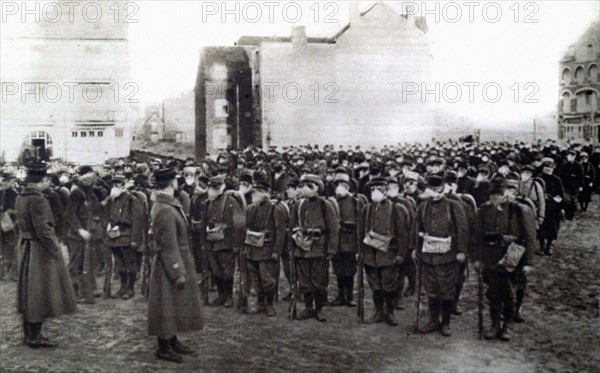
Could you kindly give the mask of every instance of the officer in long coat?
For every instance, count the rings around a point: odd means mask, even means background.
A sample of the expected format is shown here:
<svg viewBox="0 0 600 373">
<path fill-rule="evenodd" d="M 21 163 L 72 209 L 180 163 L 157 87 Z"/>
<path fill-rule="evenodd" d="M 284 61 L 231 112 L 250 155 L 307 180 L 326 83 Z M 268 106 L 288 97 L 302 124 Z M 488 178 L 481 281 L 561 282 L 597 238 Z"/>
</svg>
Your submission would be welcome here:
<svg viewBox="0 0 600 373">
<path fill-rule="evenodd" d="M 52 347 L 56 345 L 41 334 L 42 324 L 46 318 L 54 317 L 75 312 L 76 308 L 75 296 L 71 280 L 61 253 L 59 242 L 54 230 L 54 218 L 48 201 L 44 198 L 42 191 L 48 187 L 48 179 L 46 175 L 46 166 L 42 163 L 30 163 L 27 168 L 26 186 L 16 200 L 16 212 L 22 256 L 20 267 L 17 290 L 17 310 L 23 317 L 24 343 L 31 348 L 44 347 Z"/>
<path fill-rule="evenodd" d="M 157 358 L 178 363 L 184 361 L 180 355 L 192 353 L 191 349 L 180 342 L 177 338 L 176 333 L 185 331 L 202 329 L 203 325 L 199 297 L 196 284 L 194 260 L 191 253 L 190 234 L 187 220 L 180 202 L 175 198 L 174 193 L 177 189 L 176 172 L 171 168 L 164 168 L 156 171 L 155 176 L 157 188 L 156 199 L 151 211 L 152 230 L 155 242 L 155 255 L 153 259 L 149 286 L 148 309 L 148 335 L 158 337 L 158 345 Z"/>
<path fill-rule="evenodd" d="M 587 152 L 582 152 L 580 156 L 581 158 L 581 164 L 583 172 L 583 181 L 582 190 L 578 197 L 580 205 L 582 211 L 587 211 L 588 206 L 591 201 L 591 198 L 596 178 L 596 174 L 592 163 L 588 161 L 589 157 Z"/>
<path fill-rule="evenodd" d="M 459 280 L 459 265 L 466 260 L 468 236 L 467 231 L 467 218 L 460 203 L 443 195 L 444 179 L 436 175 L 428 177 L 426 190 L 421 196 L 423 201 L 419 205 L 411 239 L 411 245 L 413 249 L 413 258 L 421 267 L 421 277 L 427 295 L 430 315 L 430 321 L 420 332 L 427 333 L 441 329 L 442 336 L 450 336 L 449 323 L 455 300 L 457 284 Z M 441 325 L 439 318 L 441 313 L 442 319 Z"/>
<path fill-rule="evenodd" d="M 546 185 L 546 206 L 545 219 L 539 228 L 539 232 L 538 236 L 540 248 L 539 254 L 543 255 L 551 255 L 552 242 L 557 239 L 558 234 L 560 227 L 561 216 L 564 205 L 564 199 L 565 193 L 561 179 L 557 176 L 553 174 L 555 162 L 552 158 L 547 157 L 542 159 L 542 171 L 543 173 L 541 177 L 544 181 Z"/>
<path fill-rule="evenodd" d="M 397 322 L 394 315 L 398 276 L 399 272 L 398 266 L 403 265 L 407 253 L 410 233 L 408 229 L 409 213 L 404 206 L 387 198 L 387 180 L 383 177 L 376 177 L 370 181 L 372 203 L 365 207 L 362 220 L 364 237 L 361 247 L 362 254 L 364 258 L 364 266 L 369 285 L 373 292 L 373 299 L 375 307 L 375 314 L 369 319 L 367 323 L 377 323 L 385 321 L 392 326 L 396 326 Z M 382 240 L 388 243 L 382 245 Z"/>
</svg>

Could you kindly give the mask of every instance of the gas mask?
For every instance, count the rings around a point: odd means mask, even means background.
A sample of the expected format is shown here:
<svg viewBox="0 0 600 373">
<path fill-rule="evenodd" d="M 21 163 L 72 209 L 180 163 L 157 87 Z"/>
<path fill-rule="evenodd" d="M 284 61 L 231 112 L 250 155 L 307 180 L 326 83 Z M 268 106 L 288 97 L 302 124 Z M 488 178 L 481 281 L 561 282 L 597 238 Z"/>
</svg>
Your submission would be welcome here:
<svg viewBox="0 0 600 373">
<path fill-rule="evenodd" d="M 59 183 L 62 185 L 63 185 L 69 182 L 69 177 L 65 175 L 61 175 L 59 179 Z"/>
<path fill-rule="evenodd" d="M 521 173 L 521 181 L 526 182 L 530 180 L 532 176 L 533 175 L 529 172 L 525 172 Z"/>
<path fill-rule="evenodd" d="M 195 180 L 195 178 L 193 177 L 185 177 L 185 181 L 186 185 L 191 186 L 194 184 Z"/>
<path fill-rule="evenodd" d="M 219 197 L 224 191 L 225 190 L 225 186 L 224 184 L 217 188 L 213 187 L 209 187 L 208 192 L 208 199 L 209 201 L 213 201 Z"/>
<path fill-rule="evenodd" d="M 250 185 L 240 184 L 239 189 L 240 192 L 245 195 L 251 192 L 252 192 L 252 187 Z"/>
<path fill-rule="evenodd" d="M 257 203 L 265 199 L 269 198 L 269 194 L 265 191 L 259 190 L 260 189 L 256 189 L 252 191 L 252 195 L 251 200 L 252 198 L 252 203 Z"/>
<path fill-rule="evenodd" d="M 371 198 L 373 202 L 378 203 L 382 202 L 385 198 L 385 194 L 381 191 L 378 189 L 374 189 L 371 194 Z"/>
<path fill-rule="evenodd" d="M 504 199 L 510 202 L 512 202 L 516 199 L 517 195 L 517 190 L 513 188 L 507 188 L 504 193 Z"/>
<path fill-rule="evenodd" d="M 395 177 L 399 174 L 398 170 L 394 169 L 390 169 L 392 170 L 389 170 L 389 174 L 391 177 Z"/>
<path fill-rule="evenodd" d="M 543 167 L 543 170 L 544 174 L 551 175 L 553 174 L 554 168 L 552 167 L 545 166 L 547 167 Z"/>
<path fill-rule="evenodd" d="M 335 192 L 336 196 L 341 198 L 346 197 L 349 193 L 348 187 L 345 185 L 340 183 L 340 184 L 337 185 Z"/>
<path fill-rule="evenodd" d="M 114 186 L 111 189 L 110 196 L 113 198 L 117 198 L 121 195 L 123 191 L 122 187 Z"/>
<path fill-rule="evenodd" d="M 390 198 L 395 198 L 399 193 L 399 186 L 394 184 L 392 184 L 388 186 L 387 195 Z"/>
<path fill-rule="evenodd" d="M 310 184 L 304 184 L 300 189 L 300 193 L 303 198 L 309 198 L 314 196 L 317 194 L 318 186 Z"/>
</svg>

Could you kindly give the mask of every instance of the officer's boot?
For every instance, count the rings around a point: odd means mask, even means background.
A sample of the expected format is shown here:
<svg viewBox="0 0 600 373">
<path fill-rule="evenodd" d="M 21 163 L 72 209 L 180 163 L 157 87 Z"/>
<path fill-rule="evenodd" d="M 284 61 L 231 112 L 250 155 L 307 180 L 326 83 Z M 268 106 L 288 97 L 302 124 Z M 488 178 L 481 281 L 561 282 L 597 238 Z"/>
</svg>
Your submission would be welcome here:
<svg viewBox="0 0 600 373">
<path fill-rule="evenodd" d="M 31 323 L 24 321 L 23 322 L 23 343 L 29 347 L 32 342 L 32 332 Z"/>
<path fill-rule="evenodd" d="M 398 291 L 394 292 L 384 292 L 385 298 L 385 305 L 386 311 L 384 315 L 385 315 L 385 320 L 388 325 L 393 326 L 397 326 L 398 324 L 395 318 L 394 314 L 394 310 L 396 307 L 395 303 L 397 292 Z"/>
<path fill-rule="evenodd" d="M 464 283 L 461 282 L 457 283 L 457 286 L 455 298 L 453 304 L 452 314 L 457 316 L 462 315 L 462 310 L 460 309 L 458 304 L 460 297 L 461 292 L 463 287 L 463 284 Z"/>
<path fill-rule="evenodd" d="M 318 321 L 323 322 L 327 321 L 323 314 L 322 310 L 325 305 L 326 305 L 327 299 L 327 295 L 325 294 L 321 294 L 317 293 L 316 295 L 315 293 L 315 317 Z"/>
<path fill-rule="evenodd" d="M 537 255 L 544 255 L 545 247 L 545 240 L 543 239 L 539 239 L 539 251 L 536 252 Z"/>
<path fill-rule="evenodd" d="M 490 328 L 485 331 L 484 330 L 483 337 L 486 339 L 495 339 L 499 337 L 501 329 L 500 322 L 500 310 L 495 308 L 490 308 L 491 325 Z"/>
<path fill-rule="evenodd" d="M 183 363 L 183 358 L 172 349 L 171 340 L 158 338 L 158 349 L 156 353 L 157 358 L 159 359 L 177 363 Z"/>
<path fill-rule="evenodd" d="M 346 301 L 346 305 L 349 307 L 356 307 L 356 304 L 353 299 L 354 278 L 353 276 L 348 276 L 346 277 L 345 278 L 345 287 Z"/>
<path fill-rule="evenodd" d="M 265 294 L 266 304 L 266 315 L 269 317 L 273 317 L 277 314 L 276 313 L 273 306 L 274 295 L 274 291 L 269 291 Z"/>
<path fill-rule="evenodd" d="M 552 240 L 548 239 L 546 243 L 546 245 L 544 253 L 545 255 L 550 256 L 553 254 L 551 252 Z"/>
<path fill-rule="evenodd" d="M 255 314 L 262 313 L 266 311 L 265 298 L 266 298 L 265 293 L 259 290 L 258 294 L 257 295 L 257 300 L 256 309 L 252 312 L 251 313 Z"/>
<path fill-rule="evenodd" d="M 429 299 L 428 305 L 430 317 L 429 323 L 419 330 L 424 334 L 439 330 L 441 326 L 439 318 L 440 318 L 440 313 L 441 301 L 437 299 Z"/>
<path fill-rule="evenodd" d="M 513 317 L 513 321 L 517 323 L 521 323 L 525 321 L 521 313 L 521 309 L 524 297 L 524 291 L 523 289 L 520 289 L 516 290 L 516 303 L 515 312 Z"/>
<path fill-rule="evenodd" d="M 510 335 L 510 329 L 514 315 L 514 310 L 512 304 L 511 305 L 505 306 L 503 312 L 503 322 L 499 337 L 502 341 L 510 341 L 511 336 Z"/>
<path fill-rule="evenodd" d="M 127 289 L 125 293 L 122 297 L 122 299 L 126 299 L 125 300 L 133 298 L 135 294 L 135 290 L 134 289 L 136 277 L 136 273 L 131 272 L 127 272 Z"/>
<path fill-rule="evenodd" d="M 223 305 L 225 301 L 224 281 L 224 279 L 216 277 L 213 278 L 215 284 L 217 288 L 218 296 L 213 301 L 209 303 L 209 306 L 213 306 L 214 307 Z"/>
<path fill-rule="evenodd" d="M 42 334 L 42 322 L 36 323 L 30 323 L 31 337 L 32 344 L 28 345 L 35 348 L 37 347 L 48 348 L 55 347 L 57 344 L 51 341 Z"/>
<path fill-rule="evenodd" d="M 330 301 L 330 306 L 341 306 L 346 305 L 346 301 L 345 296 L 346 298 L 345 289 L 345 277 L 337 276 L 337 288 L 338 294 L 336 299 L 331 302 Z"/>
<path fill-rule="evenodd" d="M 313 297 L 312 292 L 308 292 L 304 294 L 304 298 L 305 308 L 298 316 L 298 320 L 306 320 L 311 318 L 314 317 L 315 313 L 313 306 Z"/>
<path fill-rule="evenodd" d="M 454 308 L 454 301 L 450 300 L 441 301 L 442 325 L 441 330 L 441 334 L 446 337 L 451 336 L 450 326 L 450 321 L 452 312 Z"/>
<path fill-rule="evenodd" d="M 182 355 L 192 354 L 194 351 L 189 347 L 185 345 L 178 340 L 177 335 L 169 340 L 171 347 L 175 353 Z"/>
<path fill-rule="evenodd" d="M 225 300 L 223 304 L 224 308 L 229 308 L 233 307 L 233 279 L 225 279 L 224 281 L 223 279 L 225 290 Z"/>
<path fill-rule="evenodd" d="M 379 290 L 373 290 L 373 299 L 375 307 L 375 314 L 365 322 L 368 324 L 380 323 L 384 321 L 385 318 L 383 313 L 384 301 L 383 291 Z"/>
<path fill-rule="evenodd" d="M 394 294 L 394 305 L 396 309 L 401 310 L 405 308 L 401 305 L 401 304 L 403 289 L 403 285 L 404 281 L 401 281 L 398 285 Z"/>
<path fill-rule="evenodd" d="M 119 298 L 123 297 L 123 296 L 127 290 L 127 272 L 119 272 L 120 286 L 119 290 L 111 297 L 115 298 Z"/>
</svg>

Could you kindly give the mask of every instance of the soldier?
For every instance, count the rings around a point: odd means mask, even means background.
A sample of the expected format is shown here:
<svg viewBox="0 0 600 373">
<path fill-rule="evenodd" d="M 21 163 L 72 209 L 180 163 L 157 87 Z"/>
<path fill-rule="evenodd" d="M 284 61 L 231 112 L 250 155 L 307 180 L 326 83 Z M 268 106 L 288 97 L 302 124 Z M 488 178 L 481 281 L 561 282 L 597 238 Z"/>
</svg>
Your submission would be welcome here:
<svg viewBox="0 0 600 373">
<path fill-rule="evenodd" d="M 142 246 L 143 236 L 143 230 L 145 218 L 145 208 L 143 203 L 132 193 L 125 189 L 125 180 L 121 177 L 117 175 L 112 180 L 112 187 L 110 195 L 103 203 L 107 206 L 108 224 L 106 231 L 108 244 L 115 257 L 116 270 L 120 279 L 120 288 L 114 296 L 116 298 L 131 299 L 134 295 L 134 287 L 136 278 L 138 271 L 138 254 L 137 249 Z"/>
<path fill-rule="evenodd" d="M 26 186 L 16 200 L 16 213 L 22 254 L 17 291 L 17 311 L 23 316 L 24 344 L 32 348 L 45 347 L 53 347 L 57 345 L 42 335 L 42 325 L 46 318 L 59 316 L 75 312 L 76 308 L 75 297 L 70 277 L 61 254 L 61 249 L 53 227 L 54 223 L 53 215 L 49 204 L 42 194 L 42 190 L 48 188 L 48 180 L 45 164 L 33 162 L 27 165 Z"/>
<path fill-rule="evenodd" d="M 205 242 L 205 226 L 203 222 L 206 217 L 204 214 L 204 204 L 208 196 L 208 185 L 209 179 L 201 174 L 196 174 L 194 183 L 195 187 L 194 191 L 192 192 L 190 206 L 190 222 L 192 249 L 195 261 L 196 269 L 196 273 L 208 273 L 208 261 L 203 243 Z M 207 278 L 203 278 L 202 281 L 207 281 Z"/>
<path fill-rule="evenodd" d="M 253 185 L 252 198 L 253 203 L 248 207 L 246 213 L 247 229 L 245 243 L 245 253 L 247 260 L 247 266 L 250 283 L 253 289 L 257 291 L 258 306 L 256 313 L 266 312 L 268 318 L 276 315 L 273 304 L 279 273 L 279 262 L 284 246 L 286 235 L 286 208 L 279 202 L 274 203 L 270 201 L 270 182 L 263 173 L 259 172 L 255 176 Z"/>
<path fill-rule="evenodd" d="M 17 280 L 18 268 L 18 257 L 16 254 L 17 236 L 15 220 L 15 204 L 18 193 L 14 185 L 14 178 L 12 174 L 3 172 L 0 184 L 0 215 L 1 219 L 0 240 L 0 253 L 1 257 L 0 270 L 0 279 L 3 279 L 5 272 L 9 274 L 13 280 Z"/>
<path fill-rule="evenodd" d="M 187 220 L 181 205 L 174 195 L 178 187 L 176 179 L 176 171 L 170 168 L 156 170 L 154 175 L 157 186 L 156 200 L 151 211 L 152 230 L 154 237 L 156 254 L 153 261 L 149 286 L 148 309 L 148 335 L 158 337 L 158 350 L 156 354 L 159 359 L 180 363 L 184 360 L 180 354 L 192 354 L 192 350 L 177 339 L 176 333 L 185 331 L 202 329 L 203 325 L 200 306 L 196 284 L 195 273 L 189 238 L 189 230 Z"/>
<path fill-rule="evenodd" d="M 229 308 L 233 306 L 233 281 L 235 269 L 236 255 L 243 246 L 245 227 L 245 215 L 242 204 L 230 193 L 225 193 L 225 182 L 223 177 L 215 176 L 209 179 L 207 200 L 205 204 L 206 218 L 204 222 L 205 226 L 206 238 L 205 244 L 208 252 L 210 271 L 217 285 L 218 297 L 211 302 L 209 306 L 222 306 Z"/>
<path fill-rule="evenodd" d="M 466 260 L 468 238 L 467 233 L 467 218 L 460 203 L 443 196 L 444 179 L 436 175 L 428 178 L 426 191 L 421 195 L 422 201 L 418 208 L 416 218 L 411 237 L 411 246 L 413 250 L 413 259 L 421 267 L 421 276 L 428 298 L 430 321 L 420 332 L 429 333 L 440 329 L 443 336 L 451 336 L 449 325 L 456 295 L 456 288 L 459 278 L 459 272 L 460 264 Z M 440 325 L 440 312 L 443 320 Z"/>
<path fill-rule="evenodd" d="M 581 158 L 581 164 L 583 171 L 584 178 L 581 192 L 579 196 L 579 200 L 580 206 L 582 211 L 587 211 L 588 206 L 590 202 L 596 177 L 594 167 L 592 163 L 588 162 L 588 152 L 582 152 L 580 156 Z"/>
<path fill-rule="evenodd" d="M 94 293 L 95 284 L 94 263 L 92 251 L 90 244 L 92 237 L 92 230 L 95 225 L 93 212 L 98 209 L 97 207 L 100 203 L 93 189 L 98 178 L 90 166 L 82 166 L 79 171 L 79 178 L 70 194 L 65 215 L 67 220 L 68 230 L 67 234 L 70 257 L 69 269 L 75 290 L 76 295 L 78 295 L 78 302 L 90 304 L 94 303 Z"/>
<path fill-rule="evenodd" d="M 526 221 L 527 212 L 523 210 L 523 206 L 509 201 L 504 197 L 507 182 L 502 178 L 496 178 L 491 182 L 490 191 L 490 200 L 479 209 L 475 226 L 475 268 L 479 271 L 483 270 L 484 282 L 489 286 L 486 294 L 489 304 L 492 325 L 484 334 L 485 339 L 493 339 L 498 338 L 505 341 L 510 341 L 510 333 L 509 328 L 514 316 L 514 298 L 513 277 L 516 272 L 522 271 L 526 273 L 531 271 L 531 258 L 534 248 L 534 232 Z M 516 181 L 512 186 L 515 190 L 518 186 Z M 503 321 L 501 326 L 501 316 Z"/>
<path fill-rule="evenodd" d="M 274 165 L 273 169 L 274 173 L 273 172 L 272 189 L 274 198 L 280 200 L 284 200 L 286 191 L 290 178 L 290 177 L 286 171 L 283 164 L 278 162 Z"/>
<path fill-rule="evenodd" d="M 290 249 L 289 240 L 293 239 L 289 235 L 289 230 L 291 222 L 290 219 L 291 219 L 290 214 L 299 198 L 299 179 L 294 178 L 289 181 L 286 191 L 286 195 L 285 206 L 287 206 L 286 226 L 286 230 L 288 233 L 284 247 L 285 248 L 282 252 L 282 264 L 285 276 L 291 289 L 293 285 L 291 281 L 290 272 L 290 256 L 289 247 Z M 291 290 L 286 296 L 281 299 L 284 301 L 290 301 L 292 296 Z"/>
<path fill-rule="evenodd" d="M 346 305 L 350 307 L 356 306 L 353 300 L 354 277 L 357 270 L 357 265 L 356 256 L 360 243 L 358 239 L 357 231 L 360 226 L 360 218 L 365 204 L 363 200 L 352 195 L 350 191 L 350 179 L 349 175 L 339 170 L 333 181 L 335 188 L 335 197 L 339 210 L 339 217 L 341 229 L 339 235 L 339 246 L 337 252 L 332 258 L 333 269 L 337 279 L 338 293 L 337 298 L 329 305 L 336 306 L 341 306 Z"/>
<path fill-rule="evenodd" d="M 317 175 L 311 174 L 304 174 L 300 179 L 300 192 L 303 199 L 295 204 L 291 212 L 291 219 L 294 233 L 293 237 L 295 244 L 295 255 L 297 266 L 299 286 L 299 290 L 304 296 L 305 308 L 298 318 L 304 320 L 314 317 L 319 321 L 327 321 L 321 312 L 327 301 L 328 271 L 329 260 L 337 253 L 339 233 L 339 221 L 334 208 L 327 200 L 319 196 L 319 192 L 323 191 L 323 183 Z"/>
<path fill-rule="evenodd" d="M 408 249 L 409 235 L 407 224 L 409 217 L 408 211 L 400 204 L 390 201 L 387 197 L 387 179 L 380 177 L 371 180 L 371 197 L 373 202 L 366 206 L 363 219 L 364 225 L 363 231 L 365 235 L 361 249 L 364 260 L 364 268 L 371 288 L 373 292 L 373 299 L 375 306 L 375 314 L 369 319 L 367 323 L 378 323 L 384 321 L 391 326 L 396 326 L 397 322 L 394 316 L 395 301 L 397 292 L 398 266 L 403 264 Z"/>
<path fill-rule="evenodd" d="M 565 212 L 565 217 L 568 221 L 573 220 L 575 214 L 577 197 L 579 193 L 583 190 L 583 170 L 581 165 L 575 161 L 577 155 L 575 150 L 571 149 L 567 155 L 567 160 L 560 168 L 558 174 L 562 182 L 564 189 L 564 200 L 563 204 Z"/>
<path fill-rule="evenodd" d="M 539 254 L 544 255 L 551 255 L 551 246 L 553 241 L 557 239 L 558 232 L 559 232 L 561 216 L 563 207 L 564 191 L 561 179 L 554 174 L 554 159 L 547 157 L 542 159 L 542 174 L 541 179 L 544 180 L 546 187 L 546 207 L 545 218 L 539 229 L 539 233 L 538 237 L 540 246 Z"/>
<path fill-rule="evenodd" d="M 538 179 L 533 177 L 534 169 L 532 165 L 526 165 L 521 168 L 521 172 L 519 186 L 519 195 L 529 198 L 534 203 L 536 208 L 535 210 L 536 214 L 537 226 L 539 226 L 543 223 L 545 216 L 546 204 L 544 188 Z"/>
</svg>

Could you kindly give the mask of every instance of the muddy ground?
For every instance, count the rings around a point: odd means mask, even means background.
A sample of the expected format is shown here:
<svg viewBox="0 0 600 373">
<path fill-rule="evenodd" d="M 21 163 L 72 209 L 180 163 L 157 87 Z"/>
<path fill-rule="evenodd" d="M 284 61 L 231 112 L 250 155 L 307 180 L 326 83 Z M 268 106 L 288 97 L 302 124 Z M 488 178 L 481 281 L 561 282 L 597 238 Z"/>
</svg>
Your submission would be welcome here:
<svg viewBox="0 0 600 373">
<path fill-rule="evenodd" d="M 530 276 L 528 292 L 523 312 L 526 319 L 525 324 L 515 324 L 512 342 L 480 341 L 477 334 L 477 283 L 475 274 L 472 270 L 461 301 L 464 314 L 452 319 L 453 336 L 447 339 L 438 335 L 421 335 L 413 332 L 416 307 L 416 296 L 403 300 L 405 309 L 396 313 L 401 325 L 395 328 L 384 325 L 358 325 L 354 309 L 339 307 L 325 309 L 327 323 L 320 323 L 316 320 L 288 322 L 286 316 L 287 303 L 279 302 L 276 306 L 278 315 L 270 320 L 264 315 L 240 315 L 234 309 L 204 308 L 205 330 L 180 335 L 198 352 L 180 364 L 158 361 L 154 355 L 156 340 L 146 336 L 146 304 L 138 292 L 133 300 L 100 300 L 94 305 L 80 305 L 77 313 L 48 322 L 45 326 L 46 335 L 60 343 L 56 349 L 32 350 L 22 345 L 20 320 L 15 313 L 15 283 L 7 280 L 0 283 L 0 315 L 1 319 L 0 366 L 1 371 L 122 371 L 135 372 L 158 371 L 324 371 L 458 371 L 463 372 L 600 371 L 598 308 L 598 255 L 600 211 L 596 195 L 588 213 L 579 213 L 576 223 L 564 223 L 552 257 L 535 257 L 536 272 Z M 371 297 L 367 290 L 366 317 L 372 313 Z M 333 280 L 330 284 L 330 299 L 335 291 Z M 287 287 L 282 285 L 280 294 L 285 294 Z M 486 311 L 486 327 L 489 321 Z"/>
</svg>

